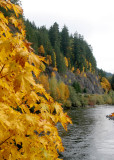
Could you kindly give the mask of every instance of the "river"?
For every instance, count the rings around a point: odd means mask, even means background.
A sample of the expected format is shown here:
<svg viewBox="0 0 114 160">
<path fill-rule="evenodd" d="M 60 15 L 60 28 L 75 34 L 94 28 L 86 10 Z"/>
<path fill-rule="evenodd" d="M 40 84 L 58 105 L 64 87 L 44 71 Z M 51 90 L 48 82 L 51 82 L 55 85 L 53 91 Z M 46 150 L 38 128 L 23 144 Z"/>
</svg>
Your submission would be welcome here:
<svg viewBox="0 0 114 160">
<path fill-rule="evenodd" d="M 71 118 L 73 122 L 73 125 L 69 125 L 68 127 L 68 131 L 66 132 L 59 123 L 59 126 L 58 124 L 59 133 L 62 138 L 63 143 L 65 150 L 61 155 L 60 157 L 64 160 L 114 160 L 114 120 L 109 120 L 109 119 L 105 117 L 113 112 L 114 112 L 114 106 L 96 106 L 92 108 L 88 107 L 82 108 L 77 108 L 67 111 L 68 114 Z"/>
</svg>

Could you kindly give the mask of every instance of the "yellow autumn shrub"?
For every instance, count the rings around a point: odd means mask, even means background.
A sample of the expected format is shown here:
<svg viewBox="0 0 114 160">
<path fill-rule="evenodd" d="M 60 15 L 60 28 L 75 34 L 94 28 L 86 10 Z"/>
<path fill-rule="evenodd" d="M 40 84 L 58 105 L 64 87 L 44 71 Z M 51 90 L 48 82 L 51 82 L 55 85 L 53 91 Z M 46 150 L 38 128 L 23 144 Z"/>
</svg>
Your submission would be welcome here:
<svg viewBox="0 0 114 160">
<path fill-rule="evenodd" d="M 102 77 L 101 81 L 101 85 L 103 89 L 104 89 L 106 93 L 111 89 L 111 86 L 107 78 L 103 77 Z"/>
<path fill-rule="evenodd" d="M 38 52 L 40 55 L 44 55 L 45 51 L 43 45 L 40 45 L 39 49 L 38 47 Z"/>
<path fill-rule="evenodd" d="M 50 93 L 53 98 L 59 102 L 63 104 L 61 105 L 65 105 L 67 102 L 69 98 L 70 93 L 69 92 L 68 86 L 62 81 L 57 81 L 56 77 L 54 76 L 52 76 L 49 81 L 49 83 Z"/>
<path fill-rule="evenodd" d="M 39 83 L 43 85 L 43 86 L 48 93 L 49 90 L 49 86 L 48 75 L 42 74 L 41 74 L 38 79 Z"/>
</svg>

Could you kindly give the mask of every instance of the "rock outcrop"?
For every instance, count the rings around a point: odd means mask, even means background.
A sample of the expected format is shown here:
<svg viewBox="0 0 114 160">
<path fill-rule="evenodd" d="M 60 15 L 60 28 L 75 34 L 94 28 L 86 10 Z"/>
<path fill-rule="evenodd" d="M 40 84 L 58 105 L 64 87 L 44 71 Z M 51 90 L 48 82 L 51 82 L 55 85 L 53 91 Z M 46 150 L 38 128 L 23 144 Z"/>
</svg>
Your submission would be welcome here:
<svg viewBox="0 0 114 160">
<path fill-rule="evenodd" d="M 59 81 L 60 80 L 64 81 L 65 84 L 70 85 L 72 85 L 76 80 L 79 83 L 82 89 L 86 89 L 87 93 L 92 94 L 101 94 L 103 93 L 103 89 L 101 87 L 100 82 L 98 76 L 89 72 L 77 75 L 68 70 L 64 75 L 60 75 L 57 71 L 53 71 L 53 70 L 50 66 L 48 69 L 47 67 L 46 74 L 47 72 L 50 77 L 51 75 L 51 73 L 54 72 L 57 80 Z"/>
</svg>

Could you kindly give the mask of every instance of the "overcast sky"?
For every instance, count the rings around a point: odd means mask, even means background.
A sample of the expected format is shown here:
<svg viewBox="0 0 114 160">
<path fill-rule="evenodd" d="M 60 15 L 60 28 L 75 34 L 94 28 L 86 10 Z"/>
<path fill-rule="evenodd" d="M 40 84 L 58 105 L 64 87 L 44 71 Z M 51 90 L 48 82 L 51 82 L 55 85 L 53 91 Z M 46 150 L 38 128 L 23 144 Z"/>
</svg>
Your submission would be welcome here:
<svg viewBox="0 0 114 160">
<path fill-rule="evenodd" d="M 114 0 L 22 0 L 22 7 L 24 11 L 24 16 L 30 20 L 30 21 L 34 21 L 37 26 L 41 26 L 45 25 L 47 29 L 48 28 L 56 21 L 59 25 L 60 30 L 61 30 L 64 24 L 68 27 L 70 33 L 74 34 L 76 31 L 80 34 L 83 35 L 85 40 L 92 46 L 93 50 L 93 55 L 95 56 L 97 63 L 98 68 L 102 69 L 108 72 L 114 73 Z"/>
</svg>

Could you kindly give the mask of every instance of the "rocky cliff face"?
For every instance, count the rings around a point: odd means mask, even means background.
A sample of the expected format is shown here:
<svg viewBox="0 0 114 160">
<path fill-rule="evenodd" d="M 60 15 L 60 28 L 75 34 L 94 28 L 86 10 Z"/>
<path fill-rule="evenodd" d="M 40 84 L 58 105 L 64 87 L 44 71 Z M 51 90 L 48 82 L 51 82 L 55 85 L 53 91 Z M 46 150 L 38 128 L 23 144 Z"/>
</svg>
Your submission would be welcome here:
<svg viewBox="0 0 114 160">
<path fill-rule="evenodd" d="M 90 72 L 86 73 L 86 75 L 87 77 L 80 76 L 82 77 L 79 76 L 76 76 L 76 79 L 80 84 L 82 88 L 86 88 L 87 92 L 87 93 L 94 94 L 102 94 L 103 92 L 102 87 L 101 89 L 100 83 L 97 76 L 92 74 Z"/>
<path fill-rule="evenodd" d="M 85 74 L 85 73 L 81 75 L 76 75 L 70 71 L 67 71 L 64 75 L 60 75 L 58 72 L 54 71 L 53 71 L 51 67 L 49 67 L 46 72 L 47 72 L 49 76 L 50 76 L 52 72 L 54 72 L 56 76 L 57 81 L 58 80 L 60 80 L 64 81 L 64 83 L 68 85 L 72 85 L 75 81 L 79 82 L 80 85 L 82 89 L 86 89 L 87 93 L 92 94 L 101 94 L 103 93 L 103 89 L 101 87 L 100 82 L 98 76 L 93 74 L 89 72 Z"/>
</svg>

